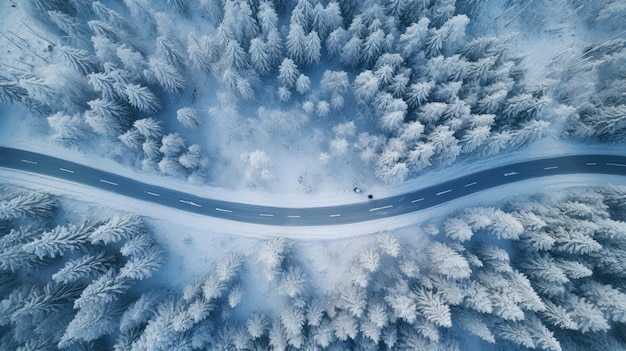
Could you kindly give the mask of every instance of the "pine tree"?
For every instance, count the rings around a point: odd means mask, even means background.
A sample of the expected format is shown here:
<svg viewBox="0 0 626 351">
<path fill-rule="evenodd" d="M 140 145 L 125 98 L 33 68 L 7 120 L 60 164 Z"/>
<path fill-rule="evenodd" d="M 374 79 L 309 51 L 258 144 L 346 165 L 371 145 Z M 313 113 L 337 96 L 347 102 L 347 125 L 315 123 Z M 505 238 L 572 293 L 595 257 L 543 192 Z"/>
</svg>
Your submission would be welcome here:
<svg viewBox="0 0 626 351">
<path fill-rule="evenodd" d="M 332 58 L 338 57 L 342 50 L 342 49 L 348 40 L 348 35 L 345 29 L 339 27 L 331 32 L 328 36 L 325 42 L 326 51 L 329 57 Z"/>
<path fill-rule="evenodd" d="M 266 44 L 268 53 L 272 66 L 278 65 L 280 63 L 283 56 L 283 42 L 282 38 L 280 34 L 277 30 L 272 30 L 268 35 Z"/>
<path fill-rule="evenodd" d="M 283 274 L 278 286 L 279 294 L 294 298 L 298 296 L 304 292 L 306 281 L 306 277 L 302 269 L 298 266 L 289 266 Z"/>
<path fill-rule="evenodd" d="M 358 331 L 358 324 L 356 320 L 351 316 L 345 312 L 341 311 L 337 315 L 332 321 L 333 328 L 336 336 L 338 340 L 345 341 L 349 339 L 353 340 L 356 338 Z"/>
<path fill-rule="evenodd" d="M 267 34 L 272 31 L 277 29 L 278 20 L 278 16 L 271 1 L 262 1 L 259 5 L 259 9 L 257 15 L 258 21 L 260 26 L 261 32 Z"/>
<path fill-rule="evenodd" d="M 184 127 L 192 128 L 196 127 L 201 124 L 201 122 L 196 109 L 188 107 L 184 107 L 177 110 L 177 119 Z"/>
<path fill-rule="evenodd" d="M 464 219 L 456 217 L 452 217 L 447 219 L 444 224 L 444 231 L 445 235 L 452 239 L 462 241 L 460 242 L 466 241 L 471 239 L 474 233 L 472 229 Z"/>
<path fill-rule="evenodd" d="M 241 71 L 249 68 L 249 63 L 248 59 L 247 54 L 240 44 L 240 43 L 235 40 L 229 40 L 226 45 L 223 58 L 225 61 L 227 67 L 232 69 Z"/>
<path fill-rule="evenodd" d="M 56 141 L 66 144 L 72 144 L 85 139 L 90 135 L 88 128 L 80 114 L 76 114 L 71 116 L 61 112 L 48 116 L 47 120 L 50 127 L 54 132 L 52 138 Z"/>
<path fill-rule="evenodd" d="M 181 67 L 183 64 L 183 58 L 181 54 L 177 51 L 174 44 L 165 38 L 159 35 L 156 40 L 156 53 L 160 59 L 164 60 L 170 65 L 177 68 Z"/>
<path fill-rule="evenodd" d="M 386 254 L 392 257 L 398 257 L 400 250 L 400 244 L 397 238 L 393 237 L 390 233 L 384 232 L 377 237 L 377 242 L 381 250 Z"/>
<path fill-rule="evenodd" d="M 53 197 L 49 194 L 41 192 L 29 192 L 27 193 L 15 193 L 11 194 L 0 201 L 0 219 L 4 220 L 8 220 L 20 218 L 41 218 L 52 217 L 57 206 L 56 202 Z"/>
<path fill-rule="evenodd" d="M 117 12 L 107 7 L 99 1 L 92 2 L 92 8 L 94 12 L 100 19 L 108 24 L 113 27 L 120 29 L 124 29 L 128 27 L 128 25 L 122 16 Z"/>
<path fill-rule="evenodd" d="M 177 133 L 171 133 L 162 137 L 161 142 L 161 146 L 159 150 L 161 153 L 167 157 L 177 156 L 181 153 L 185 146 L 185 142 L 181 135 Z"/>
<path fill-rule="evenodd" d="M 321 42 L 319 37 L 316 31 L 312 31 L 305 37 L 303 54 L 301 63 L 305 66 L 311 67 L 316 65 L 319 63 L 321 56 Z M 287 43 L 289 49 L 289 40 Z"/>
<path fill-rule="evenodd" d="M 178 159 L 178 161 L 184 168 L 191 169 L 195 169 L 201 167 L 201 161 L 200 148 L 198 144 L 193 144 L 188 148 L 187 152 L 183 153 Z"/>
<path fill-rule="evenodd" d="M 153 118 L 145 118 L 137 120 L 133 123 L 133 127 L 137 129 L 145 138 L 149 138 L 156 139 L 161 138 L 163 133 L 163 129 L 161 125 L 158 121 Z"/>
<path fill-rule="evenodd" d="M 78 226 L 74 225 L 62 226 L 58 226 L 49 231 L 45 231 L 40 237 L 22 246 L 24 251 L 33 253 L 40 258 L 63 256 L 67 250 L 73 251 L 77 250 L 86 251 L 89 243 L 89 238 L 95 227 L 89 222 L 83 222 Z"/>
<path fill-rule="evenodd" d="M 64 33 L 69 36 L 76 38 L 80 38 L 86 34 L 86 32 L 81 26 L 80 22 L 77 21 L 75 17 L 71 16 L 66 13 L 59 11 L 48 11 L 47 13 L 51 21 Z"/>
<path fill-rule="evenodd" d="M 52 275 L 52 279 L 54 282 L 67 284 L 79 281 L 84 278 L 96 275 L 104 274 L 112 267 L 115 262 L 115 257 L 108 255 L 103 251 L 96 254 L 87 254 L 79 258 L 68 260 L 61 269 Z"/>
<path fill-rule="evenodd" d="M 344 65 L 350 67 L 355 67 L 359 65 L 363 44 L 363 40 L 357 37 L 352 37 L 343 46 L 339 55 L 339 61 Z"/>
<path fill-rule="evenodd" d="M 97 133 L 105 135 L 118 135 L 121 131 L 124 123 L 129 113 L 126 107 L 112 100 L 100 99 L 96 99 L 87 102 L 91 109 L 85 112 L 85 120 L 90 127 Z"/>
<path fill-rule="evenodd" d="M 304 94 L 310 90 L 310 81 L 309 77 L 305 76 L 304 74 L 300 74 L 295 84 L 296 91 L 301 94 Z"/>
<path fill-rule="evenodd" d="M 79 298 L 74 301 L 74 309 L 89 309 L 90 307 L 108 305 L 110 302 L 118 300 L 122 293 L 126 292 L 129 287 L 128 282 L 122 278 L 118 277 L 114 269 L 110 269 L 106 273 L 95 280 L 83 290 Z"/>
<path fill-rule="evenodd" d="M 429 260 L 429 266 L 434 272 L 445 276 L 452 279 L 461 279 L 468 278 L 471 274 L 471 270 L 467 261 L 464 257 L 447 245 L 440 242 L 432 242 L 427 249 Z"/>
<path fill-rule="evenodd" d="M 299 75 L 299 71 L 295 63 L 292 59 L 286 58 L 282 61 L 279 67 L 279 73 L 278 78 L 282 85 L 289 88 L 294 86 L 297 81 Z"/>
<path fill-rule="evenodd" d="M 144 227 L 140 218 L 132 215 L 114 215 L 113 217 L 103 224 L 94 229 L 89 237 L 92 244 L 96 244 L 100 243 L 105 244 L 115 243 L 134 236 L 144 231 Z"/>
<path fill-rule="evenodd" d="M 20 86 L 18 82 L 10 81 L 0 77 L 0 102 L 13 104 L 22 102 L 26 100 L 29 94 L 27 90 Z"/>
<path fill-rule="evenodd" d="M 164 262 L 163 252 L 157 247 L 154 246 L 146 252 L 142 252 L 141 255 L 133 255 L 120 269 L 117 279 L 124 280 L 122 279 L 143 280 L 148 278 L 161 267 Z"/>
<path fill-rule="evenodd" d="M 138 109 L 143 112 L 150 113 L 154 113 L 160 110 L 161 106 L 159 101 L 157 97 L 146 87 L 138 84 L 128 84 L 124 90 L 129 103 Z"/>
<path fill-rule="evenodd" d="M 79 73 L 85 75 L 96 72 L 96 64 L 92 57 L 85 51 L 80 49 L 73 48 L 68 46 L 61 46 L 57 49 L 65 61 L 67 65 Z"/>
<path fill-rule="evenodd" d="M 50 315 L 63 309 L 81 294 L 82 288 L 81 284 L 61 284 L 49 282 L 43 288 L 33 287 L 17 309 L 12 313 L 11 318 L 16 325 L 22 324 L 26 325 L 26 320 L 31 318 L 36 320 L 46 315 Z"/>
<path fill-rule="evenodd" d="M 257 339 L 261 337 L 266 333 L 269 326 L 269 322 L 265 316 L 255 311 L 251 316 L 251 317 L 247 319 L 246 324 L 246 329 L 248 333 L 252 339 Z"/>
<path fill-rule="evenodd" d="M 175 67 L 170 64 L 162 59 L 151 58 L 149 62 L 150 73 L 154 76 L 161 87 L 170 92 L 179 92 L 183 90 L 185 86 L 185 82 L 181 74 L 177 71 Z"/>
<path fill-rule="evenodd" d="M 268 52 L 266 44 L 261 38 L 255 38 L 251 40 L 249 49 L 248 50 L 250 57 L 250 62 L 252 67 L 255 71 L 261 75 L 265 75 L 269 73 L 272 68 L 272 64 L 271 59 Z"/>
</svg>

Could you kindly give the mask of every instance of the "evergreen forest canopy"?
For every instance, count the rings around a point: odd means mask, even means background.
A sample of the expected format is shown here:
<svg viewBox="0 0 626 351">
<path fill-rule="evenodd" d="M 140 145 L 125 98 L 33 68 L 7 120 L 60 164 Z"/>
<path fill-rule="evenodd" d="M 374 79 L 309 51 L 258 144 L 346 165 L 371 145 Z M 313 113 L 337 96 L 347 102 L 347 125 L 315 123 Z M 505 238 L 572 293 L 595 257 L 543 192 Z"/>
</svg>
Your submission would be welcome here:
<svg viewBox="0 0 626 351">
<path fill-rule="evenodd" d="M 626 320 L 626 235 L 626 188 L 612 186 L 534 195 L 528 199 L 507 202 L 499 209 L 488 207 L 467 208 L 442 220 L 411 227 L 415 234 L 405 241 L 392 233 L 379 233 L 373 245 L 354 254 L 340 284 L 325 292 L 310 283 L 306 257 L 296 254 L 296 243 L 283 238 L 262 240 L 252 256 L 234 252 L 209 263 L 206 275 L 189 282 L 181 291 L 155 287 L 150 278 L 166 260 L 162 250 L 154 243 L 140 217 L 122 214 L 61 224 L 66 214 L 55 197 L 44 193 L 3 186 L 0 201 L 0 350 L 350 350 L 467 350 L 473 347 L 484 350 L 625 350 L 624 327 Z M 251 275 L 261 275 L 270 285 L 270 291 L 259 291 L 249 280 Z M 272 308 L 266 298 L 267 293 L 282 304 L 279 310 Z M 428 234 L 420 243 L 415 240 L 421 233 Z"/>
<path fill-rule="evenodd" d="M 562 3 L 574 9 L 567 18 L 579 18 L 589 29 L 611 33 L 608 40 L 593 44 L 581 52 L 565 52 L 552 60 L 549 77 L 528 77 L 523 55 L 510 46 L 517 38 L 508 34 L 484 36 L 472 29 L 473 22 L 493 2 L 472 0 L 269 1 L 247 0 L 165 0 L 155 1 L 27 0 L 18 5 L 25 8 L 24 37 L 9 33 L 6 37 L 14 55 L 0 73 L 0 100 L 20 104 L 47 119 L 53 140 L 79 148 L 96 141 L 112 145 L 110 155 L 143 170 L 200 181 L 213 179 L 224 150 L 207 138 L 207 119 L 233 119 L 239 130 L 228 138 L 241 141 L 270 133 L 280 141 L 279 131 L 308 138 L 320 122 L 327 125 L 317 162 L 336 168 L 333 159 L 354 158 L 383 182 L 400 182 L 428 167 L 449 165 L 462 155 L 487 156 L 527 144 L 564 125 L 563 135 L 605 141 L 623 141 L 626 111 L 623 24 L 626 8 L 620 0 L 593 1 L 569 0 Z M 242 164 L 243 184 L 261 189 L 275 178 L 262 141 L 233 161 Z M 522 9 L 510 0 L 502 17 L 508 20 L 539 20 L 546 27 L 550 22 L 541 11 L 548 3 L 535 0 Z M 46 52 L 33 51 L 35 44 L 47 46 Z"/>
</svg>

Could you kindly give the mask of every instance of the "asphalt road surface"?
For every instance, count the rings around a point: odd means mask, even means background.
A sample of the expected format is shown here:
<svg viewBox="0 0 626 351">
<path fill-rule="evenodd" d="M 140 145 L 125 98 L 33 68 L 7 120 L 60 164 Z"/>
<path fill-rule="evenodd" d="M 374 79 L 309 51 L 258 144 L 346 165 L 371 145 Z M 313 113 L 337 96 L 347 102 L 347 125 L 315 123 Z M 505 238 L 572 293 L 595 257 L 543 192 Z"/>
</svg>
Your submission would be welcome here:
<svg viewBox="0 0 626 351">
<path fill-rule="evenodd" d="M 0 167 L 49 176 L 109 191 L 133 198 L 203 215 L 235 221 L 281 226 L 305 226 L 328 225 L 354 223 L 401 215 L 421 210 L 490 188 L 533 178 L 556 175 L 590 173 L 626 176 L 626 156 L 606 155 L 574 155 L 540 159 L 511 164 L 469 174 L 455 179 L 400 195 L 386 198 L 367 200 L 364 194 L 364 202 L 337 206 L 305 208 L 289 208 L 265 206 L 232 202 L 200 197 L 195 195 L 145 183 L 101 170 L 45 155 L 12 148 L 0 147 Z"/>
</svg>

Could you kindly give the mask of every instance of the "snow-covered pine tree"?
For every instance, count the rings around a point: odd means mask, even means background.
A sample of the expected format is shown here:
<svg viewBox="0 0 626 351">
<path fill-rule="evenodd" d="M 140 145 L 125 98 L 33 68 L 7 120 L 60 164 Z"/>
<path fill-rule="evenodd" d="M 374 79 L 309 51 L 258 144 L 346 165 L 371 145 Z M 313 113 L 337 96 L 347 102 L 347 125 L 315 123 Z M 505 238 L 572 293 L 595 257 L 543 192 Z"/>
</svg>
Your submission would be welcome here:
<svg viewBox="0 0 626 351">
<path fill-rule="evenodd" d="M 360 63 L 360 59 L 362 51 L 363 44 L 363 40 L 358 37 L 352 37 L 344 44 L 339 55 L 339 61 L 344 65 L 350 67 L 357 67 Z"/>
<path fill-rule="evenodd" d="M 174 43 L 167 39 L 162 36 L 158 36 L 156 40 L 156 53 L 160 59 L 164 60 L 170 65 L 176 68 L 180 68 L 184 62 L 183 56 L 177 50 Z"/>
<path fill-rule="evenodd" d="M 228 41 L 224 50 L 224 54 L 223 59 L 227 67 L 236 70 L 240 71 L 245 70 L 249 68 L 249 64 L 248 55 L 239 42 L 232 39 Z"/>
<path fill-rule="evenodd" d="M 294 86 L 297 81 L 298 77 L 300 73 L 295 63 L 292 59 L 286 58 L 282 61 L 279 67 L 279 73 L 278 78 L 282 85 L 289 88 Z"/>
<path fill-rule="evenodd" d="M 304 48 L 302 58 L 302 65 L 309 67 L 315 66 L 319 63 L 321 56 L 321 42 L 319 37 L 316 31 L 313 31 L 304 37 Z M 289 42 L 286 43 L 289 45 Z"/>
<path fill-rule="evenodd" d="M 188 147 L 188 151 L 184 153 L 179 156 L 178 161 L 184 168 L 189 169 L 195 169 L 201 167 L 201 162 L 200 147 L 198 144 L 194 144 Z"/>
<path fill-rule="evenodd" d="M 160 86 L 169 92 L 179 92 L 183 90 L 185 86 L 185 82 L 183 77 L 176 69 L 176 68 L 166 61 L 162 59 L 153 57 L 149 61 L 149 65 L 150 73 L 156 80 Z"/>
<path fill-rule="evenodd" d="M 84 117 L 88 125 L 96 132 L 103 135 L 117 135 L 121 133 L 129 113 L 126 107 L 118 103 L 114 100 L 102 99 L 98 98 L 87 102 L 91 109 L 85 112 Z"/>
<path fill-rule="evenodd" d="M 162 137 L 161 142 L 161 146 L 159 150 L 161 153 L 167 157 L 177 156 L 181 153 L 185 146 L 185 142 L 182 136 L 175 132 L 174 133 L 170 133 Z"/>
<path fill-rule="evenodd" d="M 278 237 L 262 242 L 258 251 L 258 261 L 263 264 L 267 280 L 272 280 L 274 275 L 280 267 L 284 259 L 289 252 L 290 248 L 290 243 L 284 238 Z"/>
<path fill-rule="evenodd" d="M 392 257 L 397 257 L 400 253 L 400 244 L 397 238 L 393 236 L 388 232 L 384 232 L 377 236 L 377 242 L 379 247 L 383 253 Z"/>
<path fill-rule="evenodd" d="M 252 39 L 249 47 L 248 52 L 250 56 L 250 63 L 253 69 L 260 75 L 265 75 L 269 73 L 272 68 L 272 64 L 271 59 L 269 55 L 266 43 L 262 39 L 258 37 Z"/>
<path fill-rule="evenodd" d="M 10 193 L 8 196 L 3 194 L 3 198 L 0 202 L 0 219 L 4 220 L 8 220 L 20 218 L 41 218 L 52 217 L 57 206 L 56 202 L 51 195 L 43 192 L 36 192 L 21 193 Z"/>
<path fill-rule="evenodd" d="M 67 46 L 60 46 L 58 50 L 67 65 L 82 75 L 86 75 L 97 71 L 97 66 L 95 60 L 91 57 L 87 51 Z"/>
<path fill-rule="evenodd" d="M 141 150 L 141 146 L 145 140 L 143 136 L 139 132 L 136 128 L 132 128 L 117 137 L 127 148 L 134 150 Z"/>
<path fill-rule="evenodd" d="M 11 81 L 2 77 L 0 80 L 0 102 L 12 104 L 20 103 L 26 100 L 29 94 L 27 90 L 19 85 L 19 82 Z"/>
<path fill-rule="evenodd" d="M 54 132 L 52 138 L 56 141 L 65 144 L 72 144 L 85 139 L 90 135 L 89 127 L 88 127 L 80 114 L 68 115 L 62 112 L 58 112 L 47 117 L 47 120 L 50 127 Z"/>
<path fill-rule="evenodd" d="M 102 275 L 87 286 L 81 293 L 79 298 L 74 301 L 74 309 L 88 309 L 92 307 L 99 306 L 108 305 L 110 302 L 118 300 L 122 293 L 126 292 L 130 286 L 127 280 L 117 276 L 117 272 L 113 269 L 109 269 L 106 273 Z"/>
<path fill-rule="evenodd" d="M 139 84 L 127 84 L 124 90 L 129 103 L 136 108 L 143 112 L 150 113 L 154 113 L 160 110 L 161 106 L 159 100 L 150 89 L 146 87 Z"/>
<path fill-rule="evenodd" d="M 92 244 L 99 244 L 97 243 L 108 244 L 118 242 L 136 235 L 144 231 L 143 223 L 139 217 L 132 215 L 115 215 L 108 220 L 108 221 L 94 229 L 89 237 Z"/>
<path fill-rule="evenodd" d="M 274 5 L 272 1 L 262 0 L 259 5 L 257 15 L 258 22 L 260 26 L 261 32 L 267 35 L 272 31 L 277 29 L 278 20 L 278 16 L 275 10 Z"/>
<path fill-rule="evenodd" d="M 199 117 L 198 112 L 196 109 L 188 107 L 184 107 L 179 109 L 178 109 L 176 113 L 178 121 L 185 127 L 192 128 L 196 127 L 202 123 Z"/>
<path fill-rule="evenodd" d="M 87 220 L 79 225 L 57 226 L 50 230 L 43 232 L 40 237 L 28 243 L 24 244 L 23 249 L 24 251 L 33 253 L 40 258 L 63 256 L 66 251 L 86 251 L 89 243 L 89 238 L 94 229 L 94 225 Z"/>
<path fill-rule="evenodd" d="M 139 255 L 132 255 L 127 262 L 120 268 L 118 277 L 116 279 L 125 280 L 123 279 L 142 280 L 148 278 L 161 267 L 164 262 L 164 255 L 162 250 L 155 246 L 153 246 L 148 250 L 143 252 Z"/>
<path fill-rule="evenodd" d="M 48 11 L 47 14 L 50 19 L 62 32 L 71 37 L 77 38 L 81 38 L 87 33 L 80 23 L 75 17 L 71 16 L 66 13 L 59 11 Z"/>
<path fill-rule="evenodd" d="M 287 296 L 293 298 L 295 298 L 304 292 L 306 281 L 306 277 L 302 269 L 298 266 L 289 266 L 283 274 L 278 286 L 279 294 Z"/>
<path fill-rule="evenodd" d="M 163 129 L 160 122 L 152 118 L 145 118 L 137 120 L 133 123 L 133 127 L 137 129 L 141 135 L 145 138 L 158 139 L 163 135 Z"/>
<path fill-rule="evenodd" d="M 112 267 L 116 260 L 114 256 L 108 254 L 101 250 L 99 253 L 93 254 L 87 254 L 81 257 L 67 261 L 61 269 L 52 275 L 52 280 L 58 283 L 62 283 L 66 284 L 79 281 L 84 278 L 91 277 L 95 275 L 105 274 Z"/>
<path fill-rule="evenodd" d="M 452 279 L 460 279 L 469 278 L 472 272 L 466 259 L 460 254 L 449 246 L 443 243 L 435 241 L 430 244 L 426 251 L 429 258 L 429 268 L 434 272 Z"/>
<path fill-rule="evenodd" d="M 144 255 L 151 250 L 154 245 L 154 243 L 150 238 L 145 232 L 141 232 L 134 235 L 129 238 L 120 249 L 121 254 L 126 257 L 139 256 Z"/>
</svg>

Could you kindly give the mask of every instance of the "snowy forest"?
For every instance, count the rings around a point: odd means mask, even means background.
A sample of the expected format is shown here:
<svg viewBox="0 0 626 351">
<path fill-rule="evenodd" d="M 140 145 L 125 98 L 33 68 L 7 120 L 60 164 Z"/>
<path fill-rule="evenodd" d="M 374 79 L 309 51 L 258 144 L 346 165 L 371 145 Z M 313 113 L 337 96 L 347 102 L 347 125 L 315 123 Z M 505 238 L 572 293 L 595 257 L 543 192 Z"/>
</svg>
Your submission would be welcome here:
<svg viewBox="0 0 626 351">
<path fill-rule="evenodd" d="M 292 163 L 300 177 L 308 171 L 329 182 L 339 166 L 353 168 L 355 177 L 383 183 L 400 183 L 428 168 L 453 164 L 460 157 L 480 158 L 519 148 L 547 136 L 598 141 L 623 141 L 625 101 L 624 1 L 531 1 L 523 6 L 514 1 L 444 0 L 336 0 L 165 0 L 153 1 L 31 0 L 4 2 L 3 11 L 8 15 L 1 43 L 7 50 L 0 68 L 0 101 L 26 106 L 44 122 L 47 137 L 70 148 L 98 153 L 144 172 L 172 176 L 195 183 L 268 190 L 285 180 L 281 161 L 298 153 L 308 166 Z M 566 24 L 579 27 L 580 41 L 542 62 L 520 48 L 532 44 L 533 25 L 548 33 L 565 36 Z M 550 14 L 556 9 L 567 14 L 555 20 Z M 535 45 L 551 45 L 540 36 Z"/>
<path fill-rule="evenodd" d="M 254 254 L 227 253 L 208 262 L 204 273 L 177 290 L 151 282 L 150 278 L 166 261 L 166 253 L 155 243 L 141 217 L 120 213 L 107 218 L 84 218 L 79 222 L 67 222 L 66 211 L 53 195 L 5 186 L 0 197 L 0 349 L 5 350 L 220 350 L 552 350 L 625 350 L 626 296 L 626 222 L 626 187 L 609 186 L 538 194 L 501 203 L 499 207 L 471 207 L 441 219 L 404 228 L 411 235 L 403 238 L 395 232 L 378 232 L 362 250 L 353 253 L 337 285 L 323 291 L 310 277 L 314 273 L 298 242 L 279 237 L 259 240 Z M 256 278 L 264 284 L 250 283 Z"/>
<path fill-rule="evenodd" d="M 193 194 L 228 194 L 236 203 L 270 196 L 273 201 L 336 199 L 394 190 L 413 181 L 430 184 L 446 170 L 448 176 L 464 176 L 467 165 L 501 157 L 511 161 L 536 157 L 537 147 L 556 155 L 568 146 L 576 151 L 624 144 L 626 135 L 626 0 L 1 0 L 0 5 L 0 146 L 23 148 L 103 169 L 166 187 L 176 184 Z M 238 235 L 236 221 L 219 227 L 197 216 L 194 228 L 173 209 L 142 201 L 143 212 L 110 194 L 45 178 L 28 185 L 35 176 L 3 170 L 0 186 L 0 351 L 97 350 L 131 351 L 210 350 L 248 351 L 509 350 L 626 350 L 626 185 L 610 185 L 551 189 L 507 198 L 505 193 L 466 208 L 452 204 L 431 217 L 403 227 L 373 233 L 367 224 L 356 224 L 358 236 L 342 236 L 330 225 L 323 239 L 308 237 L 305 228 L 298 240 L 260 225 L 252 235 Z"/>
</svg>

